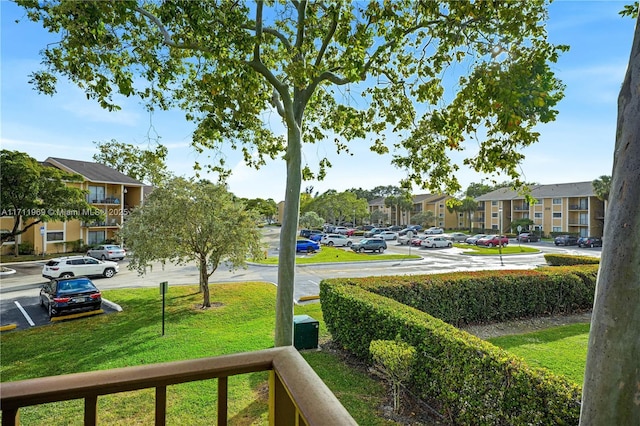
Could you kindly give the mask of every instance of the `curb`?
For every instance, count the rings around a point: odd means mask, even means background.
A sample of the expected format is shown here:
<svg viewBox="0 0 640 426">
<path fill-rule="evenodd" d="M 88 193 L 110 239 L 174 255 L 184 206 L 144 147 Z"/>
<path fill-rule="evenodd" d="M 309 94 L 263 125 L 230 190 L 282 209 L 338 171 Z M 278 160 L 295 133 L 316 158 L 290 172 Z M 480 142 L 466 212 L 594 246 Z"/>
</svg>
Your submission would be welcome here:
<svg viewBox="0 0 640 426">
<path fill-rule="evenodd" d="M 108 306 L 112 309 L 116 310 L 118 312 L 122 312 L 123 310 L 121 306 L 111 301 L 106 299 L 102 299 L 102 302 Z"/>
<path fill-rule="evenodd" d="M 0 332 L 8 331 L 17 328 L 17 324 L 9 324 L 1 326 L 0 327 Z"/>
</svg>

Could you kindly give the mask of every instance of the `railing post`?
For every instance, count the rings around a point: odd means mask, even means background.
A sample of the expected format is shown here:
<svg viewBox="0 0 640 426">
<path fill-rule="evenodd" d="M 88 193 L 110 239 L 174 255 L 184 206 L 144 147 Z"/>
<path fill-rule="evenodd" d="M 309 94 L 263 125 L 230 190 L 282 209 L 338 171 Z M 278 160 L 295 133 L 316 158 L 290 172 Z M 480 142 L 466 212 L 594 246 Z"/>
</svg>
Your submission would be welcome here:
<svg viewBox="0 0 640 426">
<path fill-rule="evenodd" d="M 228 396 L 228 377 L 224 376 L 218 378 L 218 388 L 217 411 L 217 422 L 218 426 L 227 426 L 228 410 L 227 412 Z"/>
<path fill-rule="evenodd" d="M 19 426 L 19 408 L 8 408 L 2 407 L 2 426 Z"/>
<path fill-rule="evenodd" d="M 155 426 L 165 426 L 166 424 L 167 394 L 167 386 L 156 386 L 155 417 Z"/>
<path fill-rule="evenodd" d="M 87 395 L 84 400 L 84 426 L 95 426 L 97 423 L 97 395 Z"/>
</svg>

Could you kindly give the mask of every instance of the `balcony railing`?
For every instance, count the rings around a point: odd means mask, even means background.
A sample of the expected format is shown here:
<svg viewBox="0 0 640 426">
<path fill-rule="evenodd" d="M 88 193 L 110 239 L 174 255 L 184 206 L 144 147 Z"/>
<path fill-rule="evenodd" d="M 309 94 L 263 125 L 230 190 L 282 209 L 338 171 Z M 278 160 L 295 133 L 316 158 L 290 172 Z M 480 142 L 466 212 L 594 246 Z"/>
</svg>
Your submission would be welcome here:
<svg viewBox="0 0 640 426">
<path fill-rule="evenodd" d="M 201 380 L 218 379 L 217 416 L 217 425 L 227 425 L 227 395 L 228 377 L 262 371 L 269 371 L 269 425 L 356 425 L 355 421 L 313 370 L 293 347 L 289 346 L 253 352 L 190 360 L 40 378 L 12 382 L 0 383 L 0 406 L 2 410 L 2 426 L 19 425 L 19 409 L 23 407 L 75 399 L 84 399 L 84 426 L 97 425 L 98 396 L 150 388 L 155 388 L 155 425 L 165 425 L 167 408 L 167 386 Z"/>
</svg>

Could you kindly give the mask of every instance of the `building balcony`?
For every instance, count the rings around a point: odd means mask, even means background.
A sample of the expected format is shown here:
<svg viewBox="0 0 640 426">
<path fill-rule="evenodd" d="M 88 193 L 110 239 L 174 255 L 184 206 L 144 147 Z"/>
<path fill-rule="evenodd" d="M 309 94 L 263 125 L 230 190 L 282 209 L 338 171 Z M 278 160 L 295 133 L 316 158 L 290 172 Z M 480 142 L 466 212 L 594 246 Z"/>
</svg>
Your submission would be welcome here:
<svg viewBox="0 0 640 426">
<path fill-rule="evenodd" d="M 588 207 L 585 205 L 570 205 L 569 208 L 569 210 L 588 210 Z"/>
<path fill-rule="evenodd" d="M 166 425 L 167 387 L 182 383 L 213 379 L 218 379 L 217 407 L 218 411 L 217 425 L 227 425 L 228 377 L 262 371 L 269 371 L 269 425 L 356 425 L 355 421 L 333 394 L 292 345 L 253 352 L 190 360 L 40 378 L 11 382 L 0 383 L 0 406 L 2 410 L 2 426 L 19 425 L 19 410 L 23 407 L 75 399 L 84 399 L 83 425 L 88 426 L 97 425 L 98 397 L 115 393 L 155 388 L 155 425 Z M 77 423 L 72 418 L 68 423 Z"/>
</svg>

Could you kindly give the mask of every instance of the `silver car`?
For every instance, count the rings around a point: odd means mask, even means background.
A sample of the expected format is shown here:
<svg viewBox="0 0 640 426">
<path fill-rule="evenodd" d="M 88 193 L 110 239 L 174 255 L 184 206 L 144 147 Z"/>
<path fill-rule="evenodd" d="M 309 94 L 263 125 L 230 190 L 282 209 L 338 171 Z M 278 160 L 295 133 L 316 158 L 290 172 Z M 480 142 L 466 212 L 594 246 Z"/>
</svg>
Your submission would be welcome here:
<svg viewBox="0 0 640 426">
<path fill-rule="evenodd" d="M 85 256 L 87 256 L 102 260 L 121 260 L 125 258 L 126 253 L 124 249 L 117 245 L 101 245 L 93 249 L 88 250 Z"/>
</svg>

